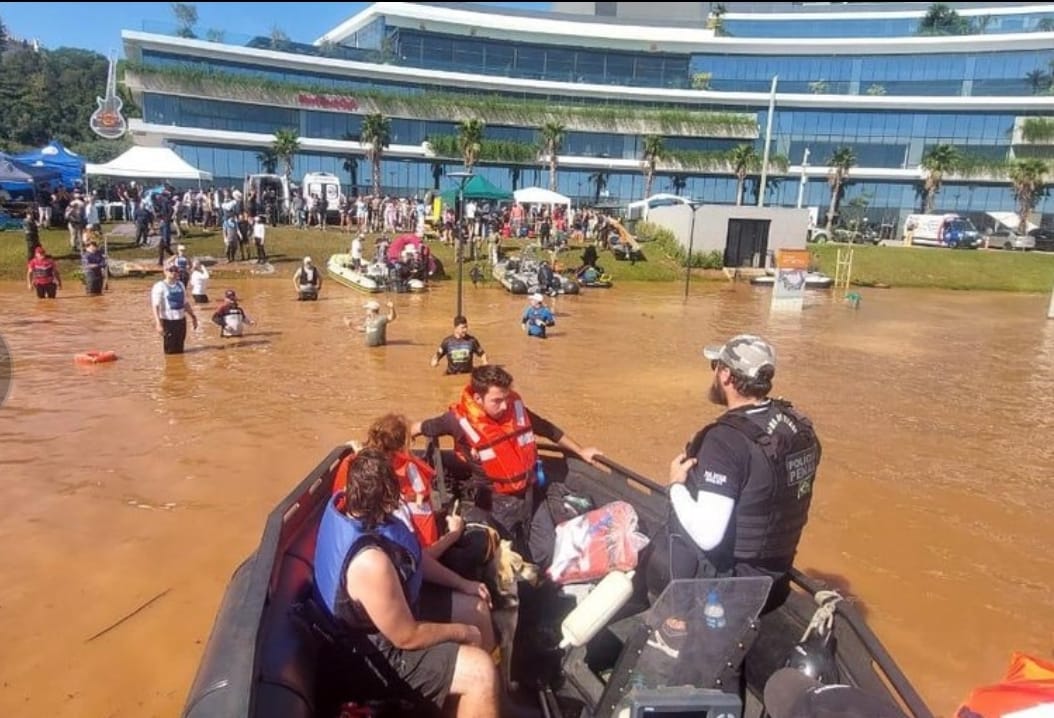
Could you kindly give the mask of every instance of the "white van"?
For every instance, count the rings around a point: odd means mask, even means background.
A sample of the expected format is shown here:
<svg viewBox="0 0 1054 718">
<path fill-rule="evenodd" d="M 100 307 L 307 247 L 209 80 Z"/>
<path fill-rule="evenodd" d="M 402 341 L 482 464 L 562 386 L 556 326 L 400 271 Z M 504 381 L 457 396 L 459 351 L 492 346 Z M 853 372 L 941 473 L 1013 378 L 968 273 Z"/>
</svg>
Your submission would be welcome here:
<svg viewBox="0 0 1054 718">
<path fill-rule="evenodd" d="M 957 248 L 974 249 L 978 247 L 979 233 L 969 218 L 954 214 L 912 214 L 905 219 L 903 240 L 905 244 Z"/>
<path fill-rule="evenodd" d="M 339 177 L 332 174 L 320 172 L 321 173 L 309 173 L 304 176 L 301 189 L 303 198 L 307 207 L 312 196 L 317 195 L 326 199 L 328 212 L 337 212 L 341 188 Z"/>
<path fill-rule="evenodd" d="M 243 201 L 247 200 L 252 190 L 256 191 L 258 197 L 263 197 L 268 190 L 274 189 L 279 203 L 279 213 L 283 216 L 287 216 L 290 208 L 291 194 L 289 183 L 285 176 L 276 174 L 252 174 L 246 176 L 243 188 Z"/>
</svg>

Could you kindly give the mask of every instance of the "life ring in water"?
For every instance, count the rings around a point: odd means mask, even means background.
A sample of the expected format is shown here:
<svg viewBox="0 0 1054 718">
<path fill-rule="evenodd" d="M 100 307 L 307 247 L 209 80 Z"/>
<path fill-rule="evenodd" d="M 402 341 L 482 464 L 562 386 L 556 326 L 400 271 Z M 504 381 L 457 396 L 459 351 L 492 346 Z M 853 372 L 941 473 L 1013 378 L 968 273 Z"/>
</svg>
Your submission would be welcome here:
<svg viewBox="0 0 1054 718">
<path fill-rule="evenodd" d="M 95 364 L 112 362 L 116 360 L 118 355 L 113 351 L 90 351 L 75 355 L 75 362 L 79 364 Z"/>
</svg>

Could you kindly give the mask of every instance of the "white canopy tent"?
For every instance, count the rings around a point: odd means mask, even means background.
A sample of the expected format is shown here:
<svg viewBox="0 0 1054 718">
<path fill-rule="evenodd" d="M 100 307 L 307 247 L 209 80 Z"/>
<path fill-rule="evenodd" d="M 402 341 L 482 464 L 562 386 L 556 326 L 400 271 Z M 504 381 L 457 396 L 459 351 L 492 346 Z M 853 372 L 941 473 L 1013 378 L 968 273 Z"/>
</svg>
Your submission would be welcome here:
<svg viewBox="0 0 1054 718">
<path fill-rule="evenodd" d="M 212 180 L 211 173 L 196 169 L 176 154 L 173 150 L 162 147 L 152 147 L 134 146 L 120 156 L 105 164 L 87 164 L 85 170 L 87 176 L 104 176 L 135 179 L 152 179 L 173 181 L 178 180 Z"/>
<path fill-rule="evenodd" d="M 569 206 L 573 203 L 570 198 L 553 191 L 539 187 L 529 187 L 516 190 L 514 193 L 514 198 L 516 202 L 523 204 L 564 205 Z"/>
<path fill-rule="evenodd" d="M 1019 231 L 1020 223 L 1020 215 L 1015 212 L 1001 211 L 992 211 L 985 213 L 990 217 L 995 220 L 998 224 L 1016 232 Z M 1026 220 L 1026 232 L 1030 232 L 1039 226 Z"/>
</svg>

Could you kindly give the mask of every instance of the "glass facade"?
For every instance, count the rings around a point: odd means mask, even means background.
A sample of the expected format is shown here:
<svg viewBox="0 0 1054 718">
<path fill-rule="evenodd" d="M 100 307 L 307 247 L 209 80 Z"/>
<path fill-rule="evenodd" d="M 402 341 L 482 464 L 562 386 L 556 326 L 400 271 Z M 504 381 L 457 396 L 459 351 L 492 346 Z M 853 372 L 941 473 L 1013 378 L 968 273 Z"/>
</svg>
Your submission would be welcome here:
<svg viewBox="0 0 1054 718">
<path fill-rule="evenodd" d="M 883 55 L 850 57 L 830 55 L 749 56 L 697 54 L 692 57 L 691 73 L 709 73 L 709 89 L 718 91 L 769 92 L 772 76 L 779 76 L 778 92 L 823 94 L 941 96 L 1003 96 L 1032 95 L 1038 90 L 1027 77 L 1030 72 L 1049 70 L 1054 54 L 1052 50 L 973 54 L 963 53 L 947 53 L 924 55 Z"/>
<path fill-rule="evenodd" d="M 279 129 L 292 128 L 302 137 L 342 140 L 348 138 L 357 140 L 362 125 L 362 115 L 348 113 L 288 108 L 148 93 L 143 94 L 143 116 L 145 121 L 155 124 L 206 129 L 273 134 Z M 641 139 L 639 135 L 569 131 L 565 136 L 562 152 L 566 154 L 632 159 L 641 155 Z M 457 135 L 457 123 L 400 118 L 390 118 L 391 143 L 405 145 L 419 145 L 433 135 Z M 531 127 L 486 125 L 485 139 L 539 145 L 538 130 Z M 671 137 L 665 139 L 666 146 L 672 149 L 700 152 L 728 149 L 739 143 L 735 140 L 724 140 L 695 137 Z"/>
<path fill-rule="evenodd" d="M 879 18 L 875 19 L 855 18 L 829 18 L 819 21 L 812 19 L 765 19 L 757 18 L 745 19 L 723 18 L 722 25 L 727 35 L 738 37 L 767 38 L 848 38 L 908 37 L 916 35 L 920 18 Z M 1054 13 L 1023 13 L 1001 16 L 986 16 L 977 28 L 984 34 L 1033 32 L 1047 29 L 1054 29 Z M 976 15 L 966 19 L 976 19 Z"/>
<path fill-rule="evenodd" d="M 451 35 L 400 29 L 392 38 L 401 64 L 423 68 L 567 82 L 653 87 L 688 88 L 688 56 L 656 53 L 637 53 L 576 48 Z"/>
</svg>

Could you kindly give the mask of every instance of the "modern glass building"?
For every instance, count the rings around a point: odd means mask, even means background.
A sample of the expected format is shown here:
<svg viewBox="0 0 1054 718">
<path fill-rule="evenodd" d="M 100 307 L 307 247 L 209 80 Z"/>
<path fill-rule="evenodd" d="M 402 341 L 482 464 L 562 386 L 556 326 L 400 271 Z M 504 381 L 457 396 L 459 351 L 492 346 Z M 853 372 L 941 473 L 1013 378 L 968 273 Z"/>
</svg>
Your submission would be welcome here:
<svg viewBox="0 0 1054 718">
<path fill-rule="evenodd" d="M 921 161 L 931 147 L 952 144 L 970 161 L 962 176 L 946 176 L 935 209 L 979 214 L 1016 209 L 1015 197 L 1000 167 L 1013 157 L 1054 157 L 1054 5 L 964 3 L 953 34 L 920 34 L 929 6 L 920 2 L 853 7 L 844 3 L 735 3 L 736 13 L 709 12 L 706 22 L 663 21 L 663 3 L 652 3 L 649 20 L 627 20 L 606 6 L 638 3 L 570 3 L 578 12 L 530 13 L 476 5 L 382 2 L 369 7 L 312 42 L 296 43 L 282 36 L 243 38 L 213 32 L 206 39 L 178 37 L 157 27 L 122 32 L 128 63 L 125 81 L 144 111 L 130 126 L 139 144 L 168 144 L 193 165 L 212 172 L 218 184 L 240 185 L 245 175 L 263 171 L 276 130 L 296 129 L 302 145 L 293 167 L 294 181 L 308 172 L 329 171 L 360 192 L 370 192 L 373 171 L 359 137 L 365 115 L 380 113 L 391 120 L 391 137 L 378 178 L 385 193 L 418 194 L 443 185 L 443 172 L 461 168 L 456 140 L 458 122 L 473 118 L 485 121 L 485 144 L 477 171 L 502 187 L 548 185 L 548 159 L 540 152 L 539 129 L 554 122 L 565 129 L 558 157 L 557 191 L 585 201 L 630 201 L 644 196 L 644 137 L 661 135 L 667 155 L 659 161 L 652 192 L 674 192 L 712 203 L 734 203 L 738 181 L 728 155 L 746 143 L 764 154 L 771 88 L 775 85 L 766 204 L 815 206 L 823 213 L 830 201 L 827 160 L 840 148 L 849 147 L 855 158 L 843 196 L 874 222 L 895 223 L 922 205 Z M 757 203 L 758 167 L 747 178 L 746 202 Z M 1044 198 L 1036 209 L 1054 221 L 1054 200 Z"/>
</svg>

